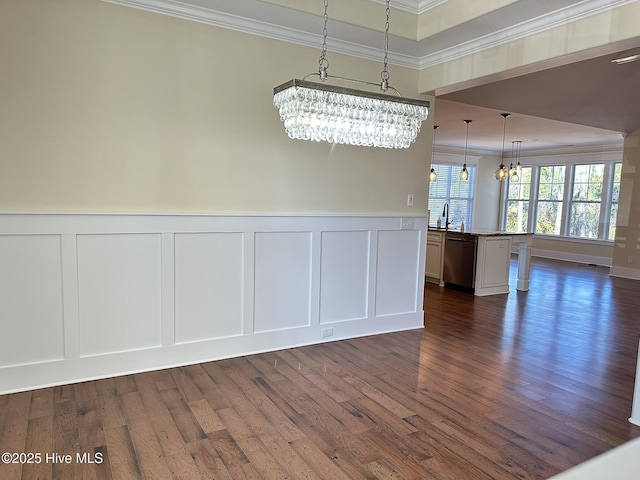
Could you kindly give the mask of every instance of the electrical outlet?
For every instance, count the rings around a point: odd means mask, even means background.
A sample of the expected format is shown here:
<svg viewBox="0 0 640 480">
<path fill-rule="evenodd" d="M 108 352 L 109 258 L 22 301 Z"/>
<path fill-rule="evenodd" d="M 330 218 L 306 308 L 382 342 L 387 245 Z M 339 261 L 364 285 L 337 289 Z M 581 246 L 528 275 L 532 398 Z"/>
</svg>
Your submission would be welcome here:
<svg viewBox="0 0 640 480">
<path fill-rule="evenodd" d="M 321 330 L 323 331 L 321 332 L 322 338 L 325 338 L 333 336 L 333 329 L 331 328 L 326 328 Z"/>
<path fill-rule="evenodd" d="M 629 255 L 627 260 L 629 264 L 633 263 L 633 256 Z"/>
<path fill-rule="evenodd" d="M 408 194 L 407 199 L 407 206 L 413 206 L 414 204 L 414 194 Z"/>
<path fill-rule="evenodd" d="M 402 218 L 401 223 L 401 229 L 404 230 L 413 230 L 414 228 L 414 219 L 412 218 Z"/>
</svg>

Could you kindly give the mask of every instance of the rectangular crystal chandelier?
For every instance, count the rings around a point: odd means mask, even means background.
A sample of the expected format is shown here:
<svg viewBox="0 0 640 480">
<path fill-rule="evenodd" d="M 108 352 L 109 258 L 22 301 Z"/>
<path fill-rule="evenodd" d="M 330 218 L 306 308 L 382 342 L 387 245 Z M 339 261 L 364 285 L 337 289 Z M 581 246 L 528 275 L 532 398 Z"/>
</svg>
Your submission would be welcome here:
<svg viewBox="0 0 640 480">
<path fill-rule="evenodd" d="M 407 148 L 414 142 L 422 122 L 427 118 L 429 102 L 425 101 L 369 92 L 307 81 L 294 79 L 274 88 L 274 105 L 278 108 L 287 133 L 290 138 L 344 144 L 390 148 Z"/>
<path fill-rule="evenodd" d="M 274 88 L 274 106 L 279 109 L 280 117 L 290 138 L 344 144 L 390 148 L 408 148 L 415 140 L 423 122 L 428 116 L 429 101 L 403 98 L 388 82 L 389 78 L 387 64 L 389 19 L 390 9 L 388 0 L 386 4 L 385 43 L 384 68 L 381 74 L 382 80 L 380 84 L 327 75 L 328 63 L 326 58 L 327 14 L 328 0 L 325 0 L 323 40 L 322 52 L 320 56 L 318 73 L 308 75 L 301 80 L 294 79 Z M 330 85 L 324 83 L 328 78 L 332 78 L 379 87 L 382 93 L 377 93 Z M 316 74 L 323 83 L 307 81 L 306 77 Z M 389 88 L 399 94 L 395 96 L 384 93 Z"/>
</svg>

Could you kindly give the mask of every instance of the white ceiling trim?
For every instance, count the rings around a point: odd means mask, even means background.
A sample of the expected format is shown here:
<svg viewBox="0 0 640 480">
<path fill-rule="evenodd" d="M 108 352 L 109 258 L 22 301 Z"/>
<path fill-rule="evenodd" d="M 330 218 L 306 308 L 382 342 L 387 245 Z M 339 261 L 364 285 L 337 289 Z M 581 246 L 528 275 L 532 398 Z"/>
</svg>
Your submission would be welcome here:
<svg viewBox="0 0 640 480">
<path fill-rule="evenodd" d="M 467 148 L 466 157 L 464 148 L 446 147 L 441 147 L 435 146 L 433 153 L 432 163 L 435 164 L 458 165 L 466 164 L 474 167 L 478 165 L 480 159 L 487 156 L 496 156 L 495 152 L 483 151 L 476 150 L 471 153 Z"/>
<path fill-rule="evenodd" d="M 420 58 L 396 52 L 389 52 L 389 63 L 407 68 L 422 69 L 444 63 L 522 38 L 565 24 L 621 7 L 637 0 L 586 0 L 577 4 L 493 33 Z M 173 0 L 101 0 L 109 3 L 126 6 L 229 29 L 311 47 L 320 47 L 322 39 L 321 35 L 286 27 Z M 370 60 L 379 61 L 383 55 L 383 49 L 332 38 L 326 40 L 331 51 Z M 447 0 L 397 0 L 406 6 L 413 5 L 428 9 Z M 427 37 L 423 42 L 429 42 Z"/>
<path fill-rule="evenodd" d="M 418 13 L 420 14 L 425 12 L 442 4 L 447 3 L 445 2 L 449 0 L 419 0 L 418 3 Z"/>
<path fill-rule="evenodd" d="M 172 0 L 102 0 L 102 1 L 118 5 L 131 7 L 151 12 L 158 13 L 178 18 L 230 29 L 246 33 L 253 34 L 286 41 L 295 42 L 302 41 L 307 37 L 323 37 L 290 29 L 252 19 Z"/>
<path fill-rule="evenodd" d="M 595 163 L 605 161 L 620 161 L 623 153 L 623 141 L 612 143 L 605 143 L 551 147 L 523 150 L 520 157 L 522 162 L 551 165 L 560 161 L 568 162 L 570 158 L 573 162 L 577 159 L 586 163 Z M 454 157 L 463 157 L 465 151 L 464 146 L 442 145 L 434 145 L 435 163 L 446 163 L 439 160 L 448 155 Z M 467 159 L 477 159 L 481 157 L 492 156 L 502 158 L 502 149 L 492 150 L 474 147 L 467 147 Z M 505 147 L 504 157 L 505 161 L 514 158 L 511 151 Z"/>
<path fill-rule="evenodd" d="M 314 48 L 320 49 L 322 45 L 323 35 L 307 32 L 264 22 L 172 0 L 101 0 L 108 3 L 125 6 L 219 27 Z M 329 51 L 365 59 L 382 62 L 383 56 L 383 49 L 329 37 L 326 42 Z M 388 60 L 390 64 L 412 69 L 419 69 L 419 61 L 416 57 L 395 52 L 388 52 Z"/>
<path fill-rule="evenodd" d="M 389 3 L 391 7 L 406 11 L 417 15 L 425 12 L 435 7 L 444 3 L 449 0 L 393 0 Z M 378 3 L 385 4 L 387 0 L 372 0 Z"/>
<path fill-rule="evenodd" d="M 514 41 L 595 15 L 616 9 L 625 5 L 632 3 L 637 0 L 587 0 L 580 3 L 530 20 L 456 46 L 422 57 L 419 62 L 419 70 L 451 61 Z"/>
</svg>

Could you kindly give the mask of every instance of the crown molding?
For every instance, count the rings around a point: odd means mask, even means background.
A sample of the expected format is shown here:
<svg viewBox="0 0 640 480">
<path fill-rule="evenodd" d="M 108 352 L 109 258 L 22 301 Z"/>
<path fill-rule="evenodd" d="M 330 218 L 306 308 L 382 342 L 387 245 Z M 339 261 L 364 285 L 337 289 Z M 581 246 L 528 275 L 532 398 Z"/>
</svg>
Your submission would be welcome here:
<svg viewBox="0 0 640 480">
<path fill-rule="evenodd" d="M 604 144 L 572 145 L 568 146 L 521 150 L 520 159 L 528 159 L 532 161 L 543 159 L 548 162 L 550 158 L 554 158 L 561 157 L 565 159 L 569 158 L 578 157 L 587 162 L 601 161 L 606 160 L 618 160 L 623 155 L 623 141 Z M 447 145 L 434 145 L 433 152 L 437 155 L 448 156 L 464 156 L 464 147 L 451 146 Z M 467 150 L 467 157 L 478 157 L 493 156 L 498 158 L 502 158 L 502 154 L 500 150 L 493 150 L 474 148 Z M 513 158 L 511 151 L 504 151 L 504 160 Z"/>
<path fill-rule="evenodd" d="M 530 36 L 564 25 L 568 24 L 596 15 L 610 11 L 635 2 L 636 0 L 588 0 L 510 27 L 490 34 L 423 57 L 419 60 L 419 70 L 451 61 Z"/>
<path fill-rule="evenodd" d="M 617 161 L 622 159 L 623 151 L 623 142 L 615 142 L 617 143 L 602 144 L 579 145 L 521 151 L 520 160 L 526 159 L 531 162 L 548 162 L 551 157 L 561 157 L 565 162 L 574 162 L 575 159 L 588 163 L 600 161 Z M 511 158 L 510 153 L 504 157 Z M 553 160 L 557 162 L 557 158 Z"/>
<path fill-rule="evenodd" d="M 435 145 L 433 151 L 436 156 L 442 156 L 443 158 L 447 156 L 464 158 L 465 152 L 464 147 L 451 146 L 445 145 L 441 146 Z M 485 156 L 500 156 L 500 152 L 496 152 L 484 149 L 474 148 L 467 148 L 466 155 L 467 153 L 467 160 L 472 159 L 476 161 Z"/>
<path fill-rule="evenodd" d="M 533 19 L 461 44 L 424 56 L 389 51 L 388 58 L 390 64 L 417 70 L 427 68 L 454 60 L 533 35 L 550 29 L 624 6 L 638 0 L 586 0 L 569 7 Z M 135 8 L 250 34 L 315 48 L 319 48 L 322 43 L 322 35 L 228 13 L 221 11 L 175 0 L 100 0 L 108 3 Z M 336 38 L 327 38 L 327 48 L 334 52 L 374 61 L 379 61 L 383 54 L 382 48 L 347 41 Z M 422 13 L 448 0 L 395 0 L 393 6 L 417 14 Z M 414 52 L 419 50 L 419 42 L 411 42 Z M 384 0 L 373 0 L 383 4 Z M 429 42 L 428 37 L 421 42 Z"/>
<path fill-rule="evenodd" d="M 442 4 L 446 3 L 447 0 L 419 0 L 418 3 L 418 13 L 420 14 L 425 12 Z"/>
<path fill-rule="evenodd" d="M 177 18 L 196 22 L 245 33 L 319 49 L 323 39 L 322 35 L 308 32 L 227 13 L 212 9 L 173 0 L 100 0 L 104 2 L 170 16 Z M 327 40 L 327 48 L 333 52 L 379 62 L 383 57 L 383 49 L 330 37 Z M 415 70 L 419 68 L 419 59 L 415 56 L 394 52 L 388 52 L 388 60 L 390 64 Z"/>
<path fill-rule="evenodd" d="M 391 0 L 390 6 L 394 8 L 418 15 L 446 2 L 448 0 Z M 387 0 L 373 0 L 373 1 L 381 4 L 385 4 Z"/>
<path fill-rule="evenodd" d="M 312 40 L 323 39 L 320 35 L 295 30 L 249 18 L 174 0 L 100 0 L 104 2 L 123 6 L 197 22 L 237 31 L 295 43 L 310 44 Z"/>
</svg>

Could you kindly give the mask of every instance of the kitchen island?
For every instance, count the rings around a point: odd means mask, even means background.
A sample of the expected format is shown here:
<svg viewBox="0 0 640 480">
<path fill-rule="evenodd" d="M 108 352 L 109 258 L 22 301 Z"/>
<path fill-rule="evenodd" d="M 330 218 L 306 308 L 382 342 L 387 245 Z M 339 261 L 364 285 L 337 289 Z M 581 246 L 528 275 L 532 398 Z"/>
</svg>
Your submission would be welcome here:
<svg viewBox="0 0 640 480">
<path fill-rule="evenodd" d="M 530 265 L 532 234 L 494 231 L 459 232 L 459 231 L 429 228 L 427 238 L 426 267 L 426 280 L 440 284 L 461 287 L 470 291 L 479 296 L 509 293 L 509 269 L 512 250 L 517 246 L 518 254 L 518 276 L 516 290 L 527 291 L 529 287 Z"/>
</svg>

